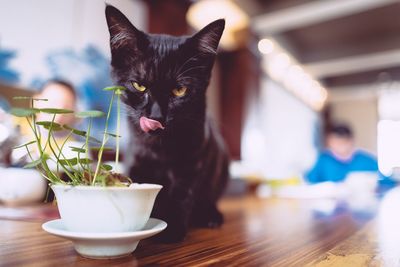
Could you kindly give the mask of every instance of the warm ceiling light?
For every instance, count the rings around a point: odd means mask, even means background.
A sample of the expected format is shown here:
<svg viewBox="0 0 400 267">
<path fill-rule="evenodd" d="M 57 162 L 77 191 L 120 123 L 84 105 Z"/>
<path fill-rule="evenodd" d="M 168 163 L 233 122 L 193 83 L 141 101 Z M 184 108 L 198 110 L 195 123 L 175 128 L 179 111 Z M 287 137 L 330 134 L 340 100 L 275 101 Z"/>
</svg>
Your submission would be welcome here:
<svg viewBox="0 0 400 267">
<path fill-rule="evenodd" d="M 280 81 L 283 79 L 286 74 L 287 70 L 290 66 L 291 64 L 291 60 L 289 56 L 285 53 L 281 52 L 282 53 L 275 54 L 271 57 L 268 60 L 268 66 L 267 70 L 273 79 Z"/>
<path fill-rule="evenodd" d="M 236 35 L 249 27 L 249 19 L 246 13 L 231 0 L 203 0 L 197 2 L 190 6 L 186 16 L 187 20 L 191 26 L 198 30 L 214 20 L 224 18 L 226 22 L 225 30 L 221 40 L 221 45 L 227 50 L 234 49 L 237 45 Z"/>
<path fill-rule="evenodd" d="M 274 46 L 273 42 L 271 40 L 267 39 L 263 39 L 258 42 L 258 48 L 260 52 L 264 54 L 268 54 L 272 52 L 273 52 Z"/>
<path fill-rule="evenodd" d="M 273 39 L 265 38 L 259 41 L 258 46 L 259 51 L 263 54 L 261 65 L 265 72 L 267 72 L 270 78 L 275 81 L 282 84 L 283 87 L 292 93 L 312 108 L 319 111 L 323 108 L 328 96 L 328 91 L 306 71 L 299 64 L 295 58 L 294 58 Z"/>
</svg>

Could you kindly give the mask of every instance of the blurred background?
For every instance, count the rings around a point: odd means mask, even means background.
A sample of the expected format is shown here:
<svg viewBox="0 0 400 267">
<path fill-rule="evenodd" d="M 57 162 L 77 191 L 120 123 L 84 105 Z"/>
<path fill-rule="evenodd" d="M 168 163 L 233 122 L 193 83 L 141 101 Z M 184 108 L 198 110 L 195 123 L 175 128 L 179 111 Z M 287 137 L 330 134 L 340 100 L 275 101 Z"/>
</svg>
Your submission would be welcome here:
<svg viewBox="0 0 400 267">
<path fill-rule="evenodd" d="M 275 185 L 305 184 L 307 172 L 314 166 L 320 152 L 324 150 L 326 133 L 331 126 L 338 123 L 345 124 L 352 129 L 355 148 L 360 149 L 378 160 L 380 180 L 396 181 L 400 164 L 400 27 L 400 3 L 395 0 L 327 0 L 323 1 L 297 0 L 203 0 L 196 1 L 172 0 L 119 0 L 106 2 L 115 5 L 140 29 L 147 32 L 186 35 L 193 33 L 215 19 L 225 18 L 227 23 L 214 69 L 214 74 L 208 92 L 210 112 L 219 125 L 230 151 L 233 160 L 231 171 L 233 177 L 267 185 L 260 194 L 268 195 Z M 17 104 L 11 100 L 12 96 L 34 94 L 50 79 L 61 79 L 70 82 L 76 89 L 79 109 L 106 109 L 107 98 L 101 88 L 111 85 L 110 66 L 109 36 L 104 14 L 105 4 L 103 0 L 59 0 L 21 1 L 0 0 L 0 105 L 4 111 Z M 4 116 L 0 118 L 0 140 L 6 152 L 5 140 L 13 135 Z M 10 160 L 3 159 L 3 166 L 10 164 Z"/>
</svg>

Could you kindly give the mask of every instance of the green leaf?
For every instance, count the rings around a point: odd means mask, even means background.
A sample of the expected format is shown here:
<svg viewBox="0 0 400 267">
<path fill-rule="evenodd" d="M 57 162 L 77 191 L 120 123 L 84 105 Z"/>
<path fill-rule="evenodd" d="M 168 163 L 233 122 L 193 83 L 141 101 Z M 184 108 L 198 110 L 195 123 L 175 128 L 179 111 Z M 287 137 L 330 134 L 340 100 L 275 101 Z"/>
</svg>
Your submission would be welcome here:
<svg viewBox="0 0 400 267">
<path fill-rule="evenodd" d="M 51 159 L 50 158 L 49 154 L 45 153 L 43 153 L 41 159 L 42 157 L 42 161 L 45 160 Z"/>
<path fill-rule="evenodd" d="M 69 126 L 65 124 L 64 123 L 63 128 L 71 131 L 75 134 L 81 136 L 86 137 L 86 131 L 79 130 Z"/>
<path fill-rule="evenodd" d="M 126 88 L 122 86 L 109 86 L 111 87 L 107 87 L 102 90 L 107 91 L 113 91 L 122 90 L 126 90 Z"/>
<path fill-rule="evenodd" d="M 16 96 L 11 99 L 16 100 L 28 100 L 32 99 L 32 97 L 24 96 Z"/>
<path fill-rule="evenodd" d="M 66 159 L 62 159 L 58 160 L 58 163 L 62 165 L 69 165 L 73 166 L 77 164 L 78 162 L 77 158 L 75 157 L 76 158 Z"/>
<path fill-rule="evenodd" d="M 38 160 L 33 161 L 29 163 L 24 166 L 22 167 L 26 169 L 29 168 L 33 168 L 41 164 L 42 163 L 42 159 L 38 159 Z"/>
<path fill-rule="evenodd" d="M 72 151 L 81 153 L 85 153 L 87 151 L 85 149 L 77 147 L 70 146 L 71 150 Z"/>
<path fill-rule="evenodd" d="M 35 98 L 27 96 L 17 96 L 13 97 L 13 100 L 27 100 L 42 101 L 48 101 L 48 99 L 43 99 Z"/>
<path fill-rule="evenodd" d="M 103 143 L 99 140 L 91 136 L 89 136 L 89 141 L 99 144 Z"/>
<path fill-rule="evenodd" d="M 92 117 L 90 118 L 100 117 L 104 117 L 106 114 L 104 112 L 96 110 L 87 110 L 89 111 L 84 111 L 76 113 L 76 117 L 81 118 L 87 118 Z"/>
<path fill-rule="evenodd" d="M 25 147 L 34 143 L 36 143 L 36 140 L 34 140 L 29 142 L 28 142 L 24 144 L 22 144 L 18 146 L 13 147 L 13 149 L 17 149 L 23 147 Z"/>
<path fill-rule="evenodd" d="M 103 150 L 106 151 L 110 151 L 115 150 L 113 148 L 109 147 L 103 147 Z M 93 150 L 97 151 L 101 149 L 101 147 L 91 147 L 91 150 Z"/>
<path fill-rule="evenodd" d="M 18 117 L 27 117 L 35 114 L 40 112 L 40 110 L 39 109 L 31 108 L 13 108 L 10 110 L 10 114 L 11 114 Z"/>
<path fill-rule="evenodd" d="M 101 168 L 106 171 L 109 171 L 113 169 L 114 168 L 110 165 L 106 164 L 101 164 L 100 168 Z"/>
<path fill-rule="evenodd" d="M 55 122 L 47 121 L 39 121 L 35 123 L 37 124 L 35 125 L 40 125 L 44 127 L 46 129 L 50 130 L 50 127 L 52 131 L 59 131 L 63 130 L 62 126 L 59 124 Z"/>
<path fill-rule="evenodd" d="M 39 110 L 42 112 L 52 114 L 63 114 L 74 113 L 74 111 L 66 109 L 49 108 L 44 108 Z"/>
<path fill-rule="evenodd" d="M 93 160 L 86 158 L 83 158 L 79 159 L 79 162 L 82 164 L 88 164 L 93 162 Z"/>
<path fill-rule="evenodd" d="M 122 136 L 111 133 L 105 132 L 105 134 L 113 137 L 117 137 L 122 138 L 120 137 Z"/>
</svg>

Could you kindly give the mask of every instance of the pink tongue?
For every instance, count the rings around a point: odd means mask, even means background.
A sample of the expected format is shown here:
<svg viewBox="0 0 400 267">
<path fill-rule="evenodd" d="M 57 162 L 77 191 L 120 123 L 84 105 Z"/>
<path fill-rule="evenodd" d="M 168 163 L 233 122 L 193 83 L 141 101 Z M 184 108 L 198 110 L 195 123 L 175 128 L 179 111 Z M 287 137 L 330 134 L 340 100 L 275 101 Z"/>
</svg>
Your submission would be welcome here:
<svg viewBox="0 0 400 267">
<path fill-rule="evenodd" d="M 150 119 L 146 117 L 142 116 L 140 119 L 140 126 L 143 131 L 147 133 L 148 132 L 152 130 L 153 131 L 160 128 L 160 129 L 164 129 L 164 127 L 159 121 Z"/>
</svg>

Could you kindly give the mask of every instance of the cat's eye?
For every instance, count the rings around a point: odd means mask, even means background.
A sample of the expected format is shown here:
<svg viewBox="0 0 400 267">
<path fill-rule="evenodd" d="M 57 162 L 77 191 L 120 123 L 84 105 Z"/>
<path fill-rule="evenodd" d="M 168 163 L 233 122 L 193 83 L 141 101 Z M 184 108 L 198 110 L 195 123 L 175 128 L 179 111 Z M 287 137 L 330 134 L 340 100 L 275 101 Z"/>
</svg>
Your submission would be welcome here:
<svg viewBox="0 0 400 267">
<path fill-rule="evenodd" d="M 144 92 L 146 89 L 146 87 L 142 85 L 140 85 L 136 82 L 131 82 L 132 86 L 137 90 L 141 92 Z"/>
<path fill-rule="evenodd" d="M 184 96 L 187 92 L 187 88 L 186 87 L 182 87 L 180 88 L 176 88 L 172 90 L 172 92 L 175 96 L 180 97 Z"/>
</svg>

